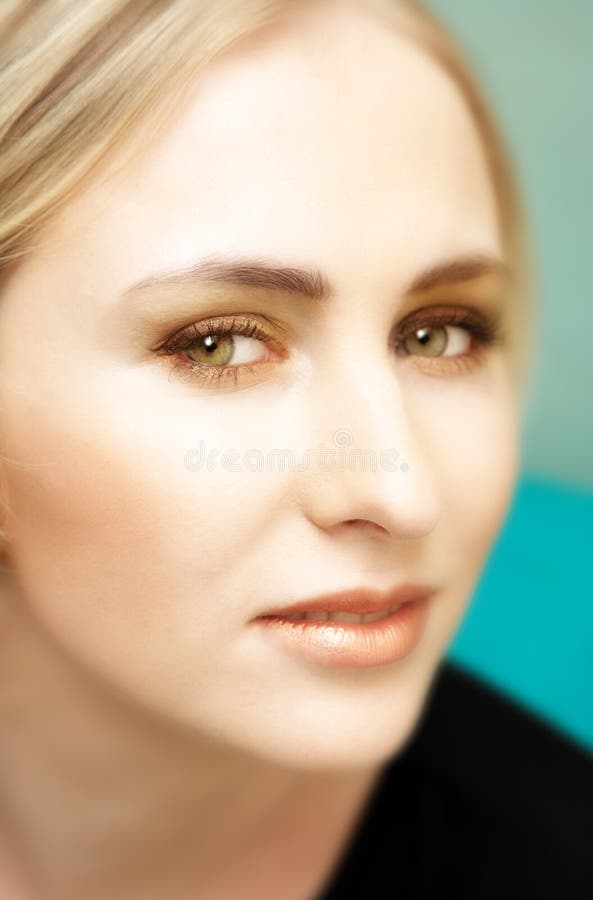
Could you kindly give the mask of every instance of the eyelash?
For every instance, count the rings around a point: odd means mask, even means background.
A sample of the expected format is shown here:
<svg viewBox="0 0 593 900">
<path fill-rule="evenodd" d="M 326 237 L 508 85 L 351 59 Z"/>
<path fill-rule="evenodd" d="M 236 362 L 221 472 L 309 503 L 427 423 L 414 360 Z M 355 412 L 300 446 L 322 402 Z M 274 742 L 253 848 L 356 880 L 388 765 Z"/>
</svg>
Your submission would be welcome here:
<svg viewBox="0 0 593 900">
<path fill-rule="evenodd" d="M 201 322 L 192 324 L 175 333 L 156 349 L 157 354 L 173 358 L 173 370 L 179 369 L 189 373 L 190 379 L 195 377 L 209 384 L 217 384 L 232 378 L 235 385 L 242 375 L 255 373 L 258 369 L 274 363 L 259 363 L 222 366 L 208 366 L 185 358 L 181 361 L 178 355 L 192 345 L 209 336 L 237 335 L 257 338 L 279 346 L 277 341 L 254 319 L 240 319 L 224 317 L 217 319 L 207 319 Z"/>
<path fill-rule="evenodd" d="M 237 335 L 259 339 L 279 347 L 279 343 L 254 319 L 247 318 L 224 317 L 210 318 L 187 326 L 172 335 L 155 349 L 158 356 L 173 357 L 173 371 L 179 369 L 189 375 L 190 379 L 197 378 L 207 384 L 219 384 L 232 378 L 235 386 L 239 379 L 248 374 L 254 374 L 263 367 L 274 366 L 275 362 L 244 363 L 239 365 L 213 366 L 204 365 L 180 356 L 187 348 L 209 336 Z M 439 374 L 461 374 L 470 370 L 480 362 L 485 352 L 491 347 L 505 343 L 506 337 L 497 314 L 466 308 L 450 311 L 437 311 L 416 316 L 399 331 L 395 342 L 396 350 L 411 336 L 421 328 L 450 325 L 463 328 L 469 332 L 476 346 L 469 352 L 447 356 L 424 357 L 405 351 L 400 356 L 416 358 L 430 370 Z"/>
</svg>

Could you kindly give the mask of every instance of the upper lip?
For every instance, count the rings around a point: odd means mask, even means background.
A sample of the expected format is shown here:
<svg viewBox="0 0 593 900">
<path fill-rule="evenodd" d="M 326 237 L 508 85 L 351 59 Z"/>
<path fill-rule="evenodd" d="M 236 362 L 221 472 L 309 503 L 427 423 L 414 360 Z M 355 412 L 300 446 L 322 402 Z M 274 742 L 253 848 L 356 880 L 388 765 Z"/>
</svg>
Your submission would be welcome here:
<svg viewBox="0 0 593 900">
<path fill-rule="evenodd" d="M 341 611 L 362 614 L 378 612 L 386 610 L 393 606 L 409 602 L 426 597 L 434 592 L 434 588 L 425 585 L 405 583 L 383 591 L 366 587 L 344 590 L 334 593 L 322 595 L 271 608 L 260 614 L 259 618 L 265 616 L 287 616 L 302 612 L 325 611 Z"/>
</svg>

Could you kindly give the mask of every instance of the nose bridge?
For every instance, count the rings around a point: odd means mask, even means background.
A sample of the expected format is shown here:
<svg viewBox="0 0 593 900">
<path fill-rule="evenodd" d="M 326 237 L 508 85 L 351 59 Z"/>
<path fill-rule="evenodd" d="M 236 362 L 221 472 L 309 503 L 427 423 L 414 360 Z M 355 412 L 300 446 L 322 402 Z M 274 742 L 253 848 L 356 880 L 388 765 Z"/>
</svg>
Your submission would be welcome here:
<svg viewBox="0 0 593 900">
<path fill-rule="evenodd" d="M 327 357 L 311 391 L 309 411 L 310 445 L 318 449 L 318 470 L 314 479 L 316 515 L 326 523 L 368 519 L 392 532 L 408 537 L 419 536 L 433 529 L 439 515 L 436 478 L 428 460 L 428 448 L 423 448 L 422 441 L 409 410 L 402 383 L 398 380 L 392 356 L 373 353 L 365 358 L 351 348 L 344 344 Z"/>
<path fill-rule="evenodd" d="M 366 380 L 368 375 L 358 374 L 353 366 L 336 395 L 335 387 L 329 396 L 325 394 L 315 426 L 319 437 L 331 442 L 332 449 L 342 450 L 353 460 L 359 458 L 380 459 L 382 454 L 401 460 L 405 454 L 404 448 L 409 442 L 407 434 L 409 427 L 401 399 L 397 397 L 397 388 L 379 393 L 372 390 L 372 382 Z"/>
<path fill-rule="evenodd" d="M 314 390 L 315 397 L 311 425 L 319 442 L 330 441 L 333 448 L 366 451 L 373 450 L 378 459 L 382 451 L 395 451 L 399 459 L 410 451 L 413 440 L 413 423 L 409 419 L 402 383 L 397 379 L 392 355 L 381 353 L 378 347 L 370 348 L 371 337 L 367 342 L 362 333 L 355 340 L 342 342 L 324 357 L 324 365 L 320 367 Z"/>
</svg>

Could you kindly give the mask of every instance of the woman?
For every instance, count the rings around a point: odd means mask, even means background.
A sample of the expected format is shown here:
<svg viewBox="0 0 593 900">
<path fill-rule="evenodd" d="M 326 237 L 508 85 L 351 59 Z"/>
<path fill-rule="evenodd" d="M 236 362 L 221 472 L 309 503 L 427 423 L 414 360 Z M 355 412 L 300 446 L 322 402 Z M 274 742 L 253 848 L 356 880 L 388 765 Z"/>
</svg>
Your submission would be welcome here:
<svg viewBox="0 0 593 900">
<path fill-rule="evenodd" d="M 0 365 L 4 545 L 0 642 L 0 833 L 2 900 L 189 900 L 313 900 L 331 889 L 348 896 L 338 879 L 361 826 L 396 771 L 435 692 L 444 652 L 459 624 L 510 501 L 517 469 L 517 420 L 525 377 L 531 301 L 520 211 L 502 148 L 469 76 L 437 24 L 416 3 L 106 0 L 35 3 L 17 0 L 2 15 L 3 85 Z M 359 870 L 356 897 L 403 896 L 406 858 L 391 845 L 393 871 Z M 390 824 L 405 831 L 394 795 Z"/>
</svg>

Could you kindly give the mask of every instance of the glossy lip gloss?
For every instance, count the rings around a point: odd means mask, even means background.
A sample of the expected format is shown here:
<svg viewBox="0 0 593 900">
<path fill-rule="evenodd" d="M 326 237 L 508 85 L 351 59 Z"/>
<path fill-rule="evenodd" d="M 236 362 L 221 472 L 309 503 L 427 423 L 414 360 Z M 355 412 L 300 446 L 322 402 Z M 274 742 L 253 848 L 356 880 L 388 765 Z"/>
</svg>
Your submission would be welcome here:
<svg viewBox="0 0 593 900">
<path fill-rule="evenodd" d="M 269 639 L 292 655 L 326 666 L 356 668 L 364 668 L 388 664 L 404 658 L 413 651 L 422 636 L 429 612 L 430 595 L 426 594 L 416 599 L 404 602 L 394 611 L 375 621 L 355 623 L 322 619 L 295 619 L 279 613 L 257 617 L 253 621 Z"/>
</svg>

